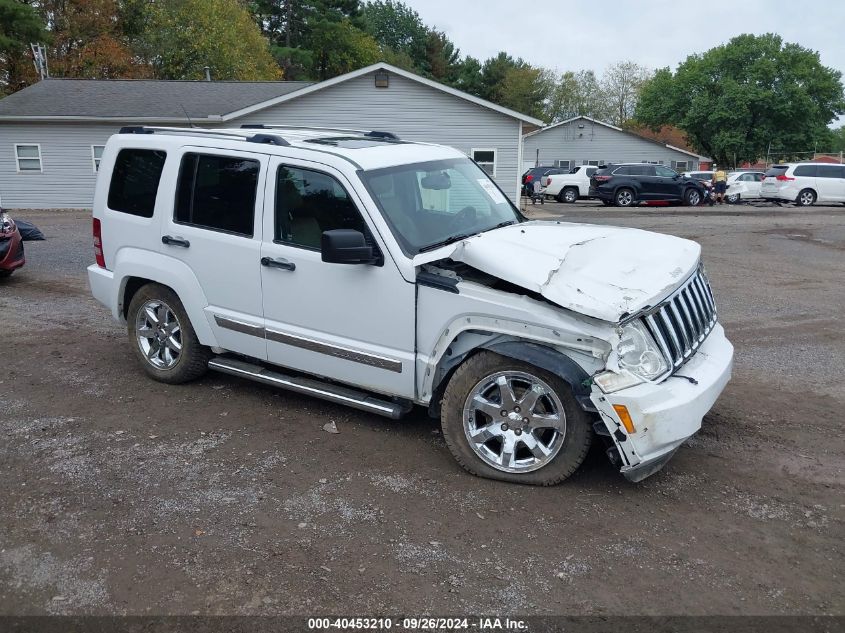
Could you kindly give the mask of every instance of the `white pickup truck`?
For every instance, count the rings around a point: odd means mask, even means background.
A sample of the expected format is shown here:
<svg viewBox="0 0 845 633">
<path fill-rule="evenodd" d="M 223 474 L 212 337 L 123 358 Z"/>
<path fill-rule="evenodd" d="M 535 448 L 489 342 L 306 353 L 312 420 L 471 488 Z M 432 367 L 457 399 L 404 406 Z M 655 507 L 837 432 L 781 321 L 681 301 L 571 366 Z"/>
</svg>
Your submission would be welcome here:
<svg viewBox="0 0 845 633">
<path fill-rule="evenodd" d="M 560 202 L 573 203 L 580 199 L 589 197 L 590 179 L 598 168 L 597 166 L 583 165 L 573 168 L 568 174 L 555 174 L 544 177 L 543 183 L 546 195 L 555 198 Z"/>
<path fill-rule="evenodd" d="M 717 319 L 716 307 L 697 242 L 628 228 L 527 220 L 480 167 L 455 148 L 401 141 L 390 133 L 266 126 L 262 129 L 128 128 L 110 138 L 102 155 L 93 208 L 94 263 L 87 270 L 92 293 L 127 329 L 130 352 L 150 378 L 165 383 L 185 383 L 213 370 L 397 419 L 419 406 L 440 420 L 445 442 L 457 461 L 470 473 L 513 482 L 548 485 L 565 480 L 582 463 L 593 440 L 602 442 L 611 462 L 630 480 L 638 481 L 658 470 L 696 430 L 730 378 L 733 349 Z M 178 400 L 173 400 L 173 416 L 180 415 Z"/>
</svg>

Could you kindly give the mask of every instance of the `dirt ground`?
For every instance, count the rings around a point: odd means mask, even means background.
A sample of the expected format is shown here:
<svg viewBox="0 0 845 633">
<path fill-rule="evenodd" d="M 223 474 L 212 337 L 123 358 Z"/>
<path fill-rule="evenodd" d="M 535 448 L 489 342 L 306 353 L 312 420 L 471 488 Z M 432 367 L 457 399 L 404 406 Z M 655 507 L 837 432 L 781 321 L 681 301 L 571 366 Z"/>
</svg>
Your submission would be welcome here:
<svg viewBox="0 0 845 633">
<path fill-rule="evenodd" d="M 467 475 L 452 461 L 435 422 L 419 411 L 399 423 L 218 374 L 186 386 L 166 386 L 147 380 L 130 356 L 125 330 L 89 295 L 84 268 L 93 258 L 87 212 L 19 212 L 45 230 L 47 242 L 27 243 L 28 265 L 0 285 L 0 614 L 535 614 L 844 614 L 843 565 L 845 358 L 845 208 L 606 209 L 590 204 L 548 204 L 529 210 L 537 217 L 637 226 L 700 240 L 724 325 L 736 348 L 735 377 L 695 435 L 659 474 L 637 485 L 626 482 L 597 450 L 573 478 L 558 487 L 542 489 L 492 482 Z M 341 433 L 328 435 L 321 427 L 332 419 Z"/>
</svg>

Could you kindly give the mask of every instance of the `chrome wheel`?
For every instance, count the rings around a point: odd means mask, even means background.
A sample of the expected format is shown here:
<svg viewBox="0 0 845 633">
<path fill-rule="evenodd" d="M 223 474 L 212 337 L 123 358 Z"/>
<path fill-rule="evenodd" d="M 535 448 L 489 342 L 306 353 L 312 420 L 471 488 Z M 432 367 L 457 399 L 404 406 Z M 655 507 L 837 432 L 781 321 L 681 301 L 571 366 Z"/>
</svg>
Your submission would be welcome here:
<svg viewBox="0 0 845 633">
<path fill-rule="evenodd" d="M 574 189 L 569 188 L 564 191 L 564 201 L 567 203 L 573 203 L 577 201 L 578 195 Z"/>
<path fill-rule="evenodd" d="M 146 360 L 154 367 L 158 369 L 169 369 L 176 365 L 182 352 L 182 332 L 180 324 L 174 311 L 165 303 L 159 300 L 149 300 L 141 306 L 137 313 L 135 324 L 135 329 L 137 336 L 137 343 Z"/>
<path fill-rule="evenodd" d="M 701 201 L 701 196 L 699 192 L 695 190 L 689 192 L 687 199 L 689 206 L 697 206 Z"/>
<path fill-rule="evenodd" d="M 740 194 L 731 194 L 726 197 L 727 202 L 731 204 L 735 204 L 739 202 L 740 198 Z"/>
<path fill-rule="evenodd" d="M 510 473 L 523 473 L 537 470 L 552 461 L 561 449 L 566 432 L 566 418 L 561 400 L 550 386 L 535 376 L 523 372 L 510 371 L 493 373 L 480 380 L 470 392 L 465 402 L 463 413 L 463 428 L 470 447 L 478 457 L 497 470 Z"/>
<path fill-rule="evenodd" d="M 621 207 L 626 207 L 630 206 L 633 202 L 633 195 L 630 190 L 624 189 L 626 190 L 619 191 L 616 195 L 616 204 Z"/>
</svg>

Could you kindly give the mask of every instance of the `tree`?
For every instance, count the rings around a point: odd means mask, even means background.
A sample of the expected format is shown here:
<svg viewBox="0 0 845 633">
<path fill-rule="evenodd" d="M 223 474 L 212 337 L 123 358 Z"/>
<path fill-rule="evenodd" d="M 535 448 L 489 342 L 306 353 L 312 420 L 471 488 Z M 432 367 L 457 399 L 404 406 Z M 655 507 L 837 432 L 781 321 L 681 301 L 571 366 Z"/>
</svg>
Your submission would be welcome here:
<svg viewBox="0 0 845 633">
<path fill-rule="evenodd" d="M 313 74 L 321 81 L 375 63 L 380 58 L 380 51 L 375 39 L 353 26 L 349 20 L 338 22 L 323 21 L 316 27 L 311 35 L 311 46 L 314 55 Z"/>
<path fill-rule="evenodd" d="M 0 0 L 0 94 L 11 92 L 31 83 L 37 78 L 28 52 L 30 43 L 42 40 L 46 35 L 43 21 L 33 7 L 16 0 Z"/>
<path fill-rule="evenodd" d="M 673 74 L 669 68 L 659 70 L 641 91 L 635 118 L 654 129 L 665 124 L 675 125 L 685 131 L 694 147 L 722 164 L 755 160 L 766 155 L 768 150 L 787 153 L 810 150 L 827 134 L 827 125 L 845 110 L 845 99 L 840 71 L 822 66 L 818 53 L 795 44 L 785 43 L 775 33 L 758 36 L 745 34 L 734 38 L 727 43 L 705 53 L 688 57 Z"/>
<path fill-rule="evenodd" d="M 652 71 L 631 61 L 624 61 L 611 65 L 606 69 L 601 82 L 601 88 L 607 110 L 607 122 L 620 127 L 630 120 L 634 115 L 640 92 L 645 83 L 652 76 Z"/>
<path fill-rule="evenodd" d="M 248 12 L 240 3 L 229 0 L 160 0 L 149 5 L 144 39 L 149 49 L 157 77 L 167 79 L 201 79 L 207 65 L 216 79 L 261 80 L 278 79 L 281 73 L 268 48 L 268 43 Z"/>
<path fill-rule="evenodd" d="M 138 60 L 128 44 L 121 27 L 119 7 L 117 0 L 38 0 L 32 5 L 41 15 L 50 34 L 51 41 L 47 51 L 51 76 L 66 77 L 99 78 L 144 77 L 149 75 L 149 68 Z"/>
<path fill-rule="evenodd" d="M 417 12 L 398 0 L 376 0 L 363 5 L 361 13 L 361 20 L 364 31 L 373 37 L 383 51 L 389 51 L 397 55 L 407 55 L 417 67 L 421 67 L 427 58 L 426 51 L 429 31 Z"/>
<path fill-rule="evenodd" d="M 455 88 L 476 96 L 483 98 L 487 92 L 482 74 L 482 65 L 478 59 L 467 55 L 463 60 L 458 61 L 453 72 L 453 77 L 452 84 Z"/>
<path fill-rule="evenodd" d="M 494 102 L 519 112 L 541 119 L 545 116 L 545 103 L 549 94 L 550 79 L 547 71 L 525 64 L 507 69 L 501 81 L 496 87 L 494 94 Z"/>
<path fill-rule="evenodd" d="M 455 79 L 460 53 L 444 33 L 436 30 L 428 30 L 425 49 L 426 55 L 422 70 L 424 74 L 438 81 L 451 84 Z"/>
<path fill-rule="evenodd" d="M 845 126 L 841 126 L 830 131 L 830 139 L 828 143 L 829 151 L 836 153 L 837 152 L 845 152 Z"/>
<path fill-rule="evenodd" d="M 545 118 L 551 122 L 555 122 L 569 119 L 579 116 L 587 116 L 602 121 L 609 121 L 610 115 L 607 99 L 595 74 L 592 70 L 582 70 L 577 72 L 567 71 L 557 78 L 552 80 L 555 86 L 551 89 Z"/>
</svg>

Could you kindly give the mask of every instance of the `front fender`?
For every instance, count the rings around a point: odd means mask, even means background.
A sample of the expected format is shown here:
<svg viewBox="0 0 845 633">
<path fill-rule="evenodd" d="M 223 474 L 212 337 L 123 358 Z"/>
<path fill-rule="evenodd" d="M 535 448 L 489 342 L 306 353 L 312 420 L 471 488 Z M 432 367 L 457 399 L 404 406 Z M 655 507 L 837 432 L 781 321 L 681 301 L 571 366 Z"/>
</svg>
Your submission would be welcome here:
<svg viewBox="0 0 845 633">
<path fill-rule="evenodd" d="M 182 261 L 157 252 L 134 248 L 121 248 L 115 255 L 113 270 L 115 280 L 114 289 L 115 295 L 111 301 L 114 317 L 122 320 L 125 307 L 123 301 L 126 285 L 129 279 L 134 277 L 146 279 L 170 287 L 179 297 L 200 342 L 205 346 L 218 347 L 218 343 L 205 315 L 204 308 L 208 305 L 208 301 L 194 272 Z"/>
<path fill-rule="evenodd" d="M 569 384 L 578 403 L 585 411 L 598 412 L 590 398 L 589 375 L 582 367 L 569 357 L 558 351 L 540 344 L 524 341 L 515 340 L 498 342 L 484 347 L 488 350 L 510 358 L 527 362 L 556 375 Z"/>
</svg>

